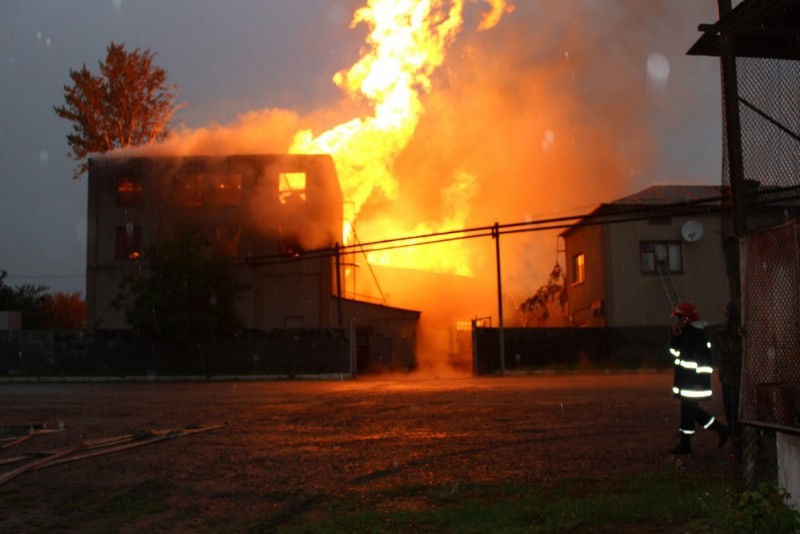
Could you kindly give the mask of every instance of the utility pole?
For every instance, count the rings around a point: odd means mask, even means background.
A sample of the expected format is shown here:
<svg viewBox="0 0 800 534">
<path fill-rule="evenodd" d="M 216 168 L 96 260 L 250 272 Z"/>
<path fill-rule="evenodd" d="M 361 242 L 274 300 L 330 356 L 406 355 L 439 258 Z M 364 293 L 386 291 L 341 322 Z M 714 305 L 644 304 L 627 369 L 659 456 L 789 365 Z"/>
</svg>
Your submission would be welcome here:
<svg viewBox="0 0 800 534">
<path fill-rule="evenodd" d="M 498 331 L 499 343 L 500 370 L 501 375 L 505 375 L 505 357 L 504 334 L 503 309 L 502 288 L 501 263 L 500 258 L 500 235 L 498 222 L 496 222 L 492 231 L 492 235 L 495 240 L 496 256 L 497 280 L 498 306 L 498 311 L 499 327 Z"/>
<path fill-rule="evenodd" d="M 731 236 L 724 236 L 723 248 L 727 265 L 731 301 L 738 311 L 738 317 L 742 318 L 742 301 L 739 239 L 747 230 L 747 201 L 744 176 L 742 136 L 739 107 L 738 78 L 734 35 L 724 35 L 720 55 L 726 142 L 726 154 L 730 179 L 730 205 L 733 231 Z M 751 426 L 739 427 L 736 421 L 728 421 L 729 426 L 734 435 L 734 440 L 741 439 L 741 465 L 740 482 L 744 489 L 754 489 L 756 474 L 758 437 L 756 429 Z M 733 10 L 731 0 L 717 0 L 720 21 Z M 741 370 L 743 351 L 738 356 L 736 364 Z M 741 340 L 736 346 L 743 347 Z M 738 413 L 731 416 L 738 419 Z M 738 332 L 733 335 L 741 337 Z"/>
</svg>

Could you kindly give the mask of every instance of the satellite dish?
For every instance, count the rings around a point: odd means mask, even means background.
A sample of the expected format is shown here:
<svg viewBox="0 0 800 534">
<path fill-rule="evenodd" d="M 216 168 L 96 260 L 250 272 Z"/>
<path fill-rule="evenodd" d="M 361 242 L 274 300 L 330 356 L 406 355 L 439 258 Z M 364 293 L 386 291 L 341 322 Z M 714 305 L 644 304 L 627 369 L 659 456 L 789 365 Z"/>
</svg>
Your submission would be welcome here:
<svg viewBox="0 0 800 534">
<path fill-rule="evenodd" d="M 681 234 L 684 240 L 688 242 L 695 242 L 701 239 L 703 232 L 703 228 L 702 224 L 698 221 L 694 220 L 689 220 L 684 223 L 681 228 Z"/>
</svg>

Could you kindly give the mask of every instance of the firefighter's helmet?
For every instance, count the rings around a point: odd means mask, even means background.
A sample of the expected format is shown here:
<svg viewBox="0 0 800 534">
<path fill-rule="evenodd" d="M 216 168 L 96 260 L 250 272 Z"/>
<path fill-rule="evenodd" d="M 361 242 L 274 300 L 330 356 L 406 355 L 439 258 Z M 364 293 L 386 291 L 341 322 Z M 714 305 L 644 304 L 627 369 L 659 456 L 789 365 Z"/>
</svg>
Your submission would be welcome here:
<svg viewBox="0 0 800 534">
<path fill-rule="evenodd" d="M 699 320 L 700 317 L 694 305 L 689 302 L 684 302 L 676 305 L 671 313 L 671 317 L 677 321 L 681 327 L 685 325 Z"/>
</svg>

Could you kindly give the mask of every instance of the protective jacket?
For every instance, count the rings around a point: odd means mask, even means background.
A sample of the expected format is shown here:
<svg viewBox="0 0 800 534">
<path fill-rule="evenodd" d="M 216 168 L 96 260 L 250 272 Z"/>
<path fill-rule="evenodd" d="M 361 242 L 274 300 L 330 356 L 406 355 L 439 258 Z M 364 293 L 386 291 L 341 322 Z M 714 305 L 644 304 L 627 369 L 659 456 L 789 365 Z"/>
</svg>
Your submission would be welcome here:
<svg viewBox="0 0 800 534">
<path fill-rule="evenodd" d="M 712 395 L 711 383 L 712 367 L 712 361 L 711 344 L 702 329 L 688 323 L 672 338 L 669 349 L 674 358 L 674 379 L 673 392 L 676 397 L 688 399 L 705 400 L 710 399 Z"/>
</svg>

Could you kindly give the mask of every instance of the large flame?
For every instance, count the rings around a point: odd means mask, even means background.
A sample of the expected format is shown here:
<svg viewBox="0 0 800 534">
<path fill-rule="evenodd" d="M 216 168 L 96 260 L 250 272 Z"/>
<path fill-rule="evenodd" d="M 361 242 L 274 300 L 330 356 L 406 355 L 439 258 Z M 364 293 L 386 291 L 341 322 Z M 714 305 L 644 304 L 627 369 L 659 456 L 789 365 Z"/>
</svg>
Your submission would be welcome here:
<svg viewBox="0 0 800 534">
<path fill-rule="evenodd" d="M 463 25 L 464 0 L 369 0 L 368 4 L 355 12 L 351 25 L 367 24 L 369 32 L 361 57 L 350 69 L 337 72 L 333 81 L 353 99 L 366 99 L 372 114 L 344 122 L 316 136 L 309 130 L 302 130 L 295 135 L 290 149 L 291 153 L 330 153 L 335 160 L 345 200 L 351 207 L 353 221 L 347 221 L 350 236 L 363 205 L 375 194 L 392 201 L 397 197 L 398 183 L 393 169 L 395 162 L 412 138 L 424 109 L 424 95 L 431 91 L 433 74 L 443 63 L 448 48 Z M 418 235 L 464 227 L 473 191 L 474 177 L 461 169 L 452 177 L 451 184 L 441 192 L 441 203 L 447 214 L 434 224 L 383 218 L 360 235 L 362 241 L 371 237 L 378 239 L 387 236 Z M 419 246 L 372 254 L 369 259 L 372 263 L 465 275 L 472 274 L 471 262 L 466 248 L 458 241 L 435 247 Z M 490 8 L 482 17 L 478 29 L 490 29 L 499 22 L 503 14 L 514 9 L 506 0 L 486 0 Z"/>
<path fill-rule="evenodd" d="M 324 151 L 335 157 L 346 202 L 344 208 L 347 228 L 340 243 L 351 244 L 503 223 L 582 213 L 611 198 L 627 194 L 669 171 L 654 137 L 653 116 L 669 114 L 672 126 L 700 108 L 665 107 L 664 93 L 643 92 L 644 52 L 675 47 L 673 29 L 714 15 L 712 8 L 670 3 L 518 2 L 513 17 L 507 0 L 488 3 L 479 0 L 367 1 L 352 21 L 366 36 L 359 59 L 333 78 L 345 98 L 303 111 L 278 108 L 251 109 L 228 124 L 211 123 L 199 128 L 178 127 L 164 143 L 124 149 L 130 155 L 218 155 Z M 556 231 L 503 235 L 502 240 L 474 239 L 372 252 L 369 266 L 360 253 L 343 259 L 354 278 L 344 279 L 346 296 L 382 298 L 392 305 L 423 310 L 428 321 L 432 310 L 451 305 L 455 318 L 490 314 L 494 308 L 494 286 L 482 293 L 475 284 L 494 281 L 497 249 L 502 257 L 503 291 L 523 301 L 544 281 L 561 253 Z M 445 300 L 440 290 L 450 283 L 465 283 L 470 291 L 449 290 Z M 695 151 L 682 151 L 683 166 L 704 150 L 700 144 Z M 663 33 L 641 23 L 655 14 Z M 254 201 L 251 205 L 255 222 L 266 208 Z M 453 300 L 462 292 L 470 302 Z M 382 266 L 417 268 L 415 272 Z M 468 279 L 447 274 L 473 274 Z M 305 94 L 287 87 L 298 98 Z"/>
</svg>

